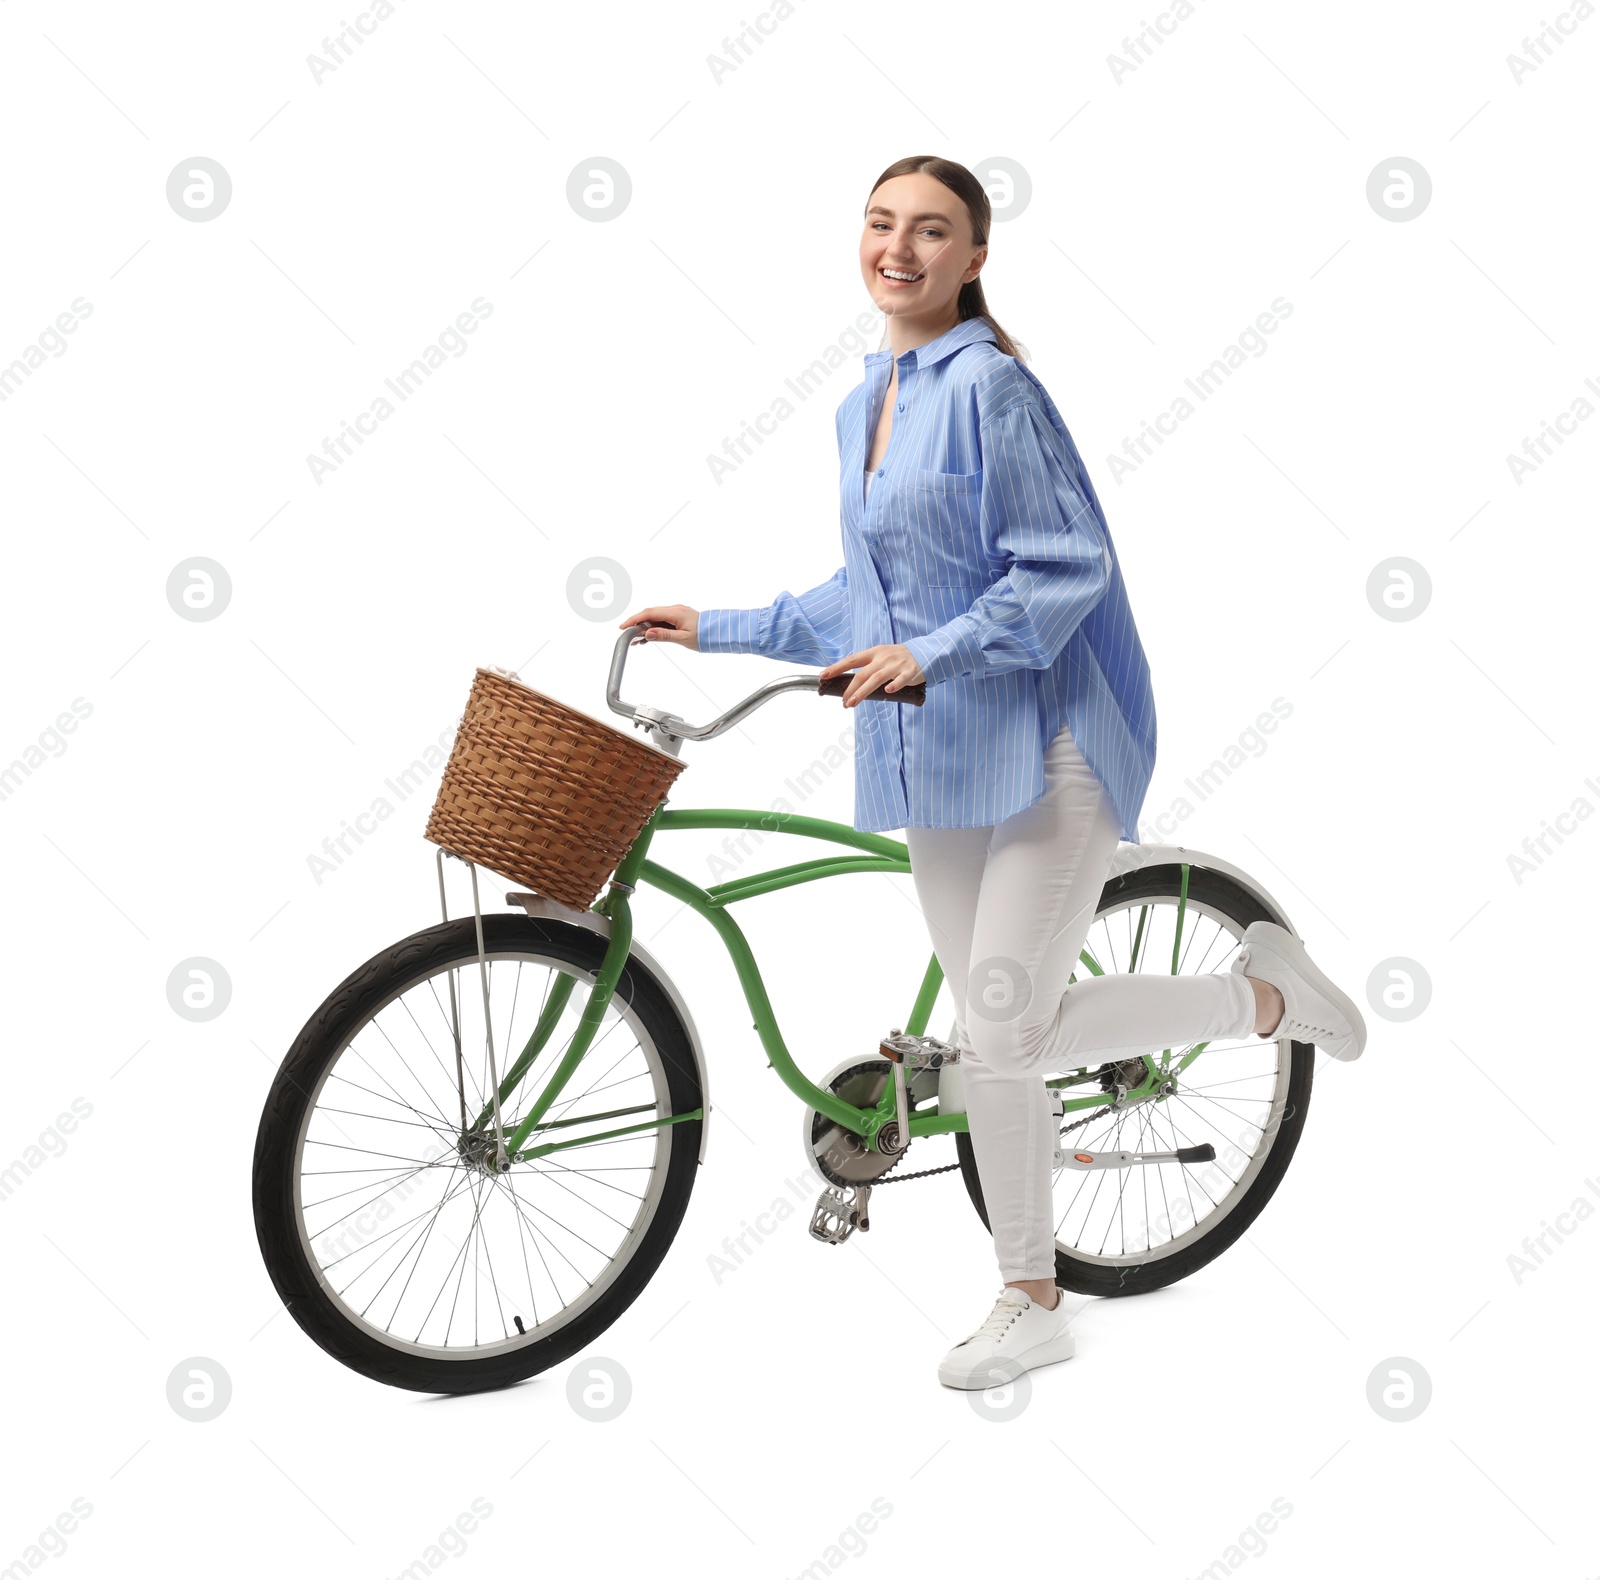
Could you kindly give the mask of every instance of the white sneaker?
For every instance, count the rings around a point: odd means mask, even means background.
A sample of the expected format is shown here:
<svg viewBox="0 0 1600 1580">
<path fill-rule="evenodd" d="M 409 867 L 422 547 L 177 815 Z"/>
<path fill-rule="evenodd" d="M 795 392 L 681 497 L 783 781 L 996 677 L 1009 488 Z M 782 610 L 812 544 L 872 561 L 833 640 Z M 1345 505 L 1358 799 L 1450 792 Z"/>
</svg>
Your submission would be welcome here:
<svg viewBox="0 0 1600 1580">
<path fill-rule="evenodd" d="M 983 1390 L 1012 1380 L 1023 1371 L 1073 1357 L 1076 1342 L 1070 1332 L 1064 1292 L 1057 1286 L 1057 1305 L 1049 1310 L 1037 1305 L 1022 1289 L 1004 1287 L 988 1319 L 975 1331 L 952 1348 L 941 1361 L 938 1370 L 939 1381 L 948 1387 Z"/>
<path fill-rule="evenodd" d="M 1277 1028 L 1266 1036 L 1273 1038 L 1289 1037 L 1314 1043 L 1338 1060 L 1352 1060 L 1360 1056 L 1367 1036 L 1364 1021 L 1354 1002 L 1312 962 L 1302 942 L 1284 927 L 1269 921 L 1255 921 L 1246 928 L 1239 955 L 1230 968 L 1232 972 L 1257 978 L 1277 987 L 1284 999 L 1284 1014 Z"/>
</svg>

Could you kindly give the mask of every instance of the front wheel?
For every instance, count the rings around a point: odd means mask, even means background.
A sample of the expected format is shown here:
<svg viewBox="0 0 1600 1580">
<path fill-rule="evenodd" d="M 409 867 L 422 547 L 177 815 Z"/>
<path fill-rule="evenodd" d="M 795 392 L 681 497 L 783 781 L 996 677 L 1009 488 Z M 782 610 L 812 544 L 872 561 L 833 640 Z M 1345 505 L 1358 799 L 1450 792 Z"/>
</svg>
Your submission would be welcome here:
<svg viewBox="0 0 1600 1580">
<path fill-rule="evenodd" d="M 1157 1051 L 1151 1056 L 1174 1071 L 1175 1091 L 1102 1116 L 1095 1110 L 1066 1111 L 1063 1128 L 1094 1112 L 1097 1117 L 1062 1137 L 1065 1151 L 1164 1151 L 1211 1143 L 1217 1156 L 1209 1163 L 1163 1163 L 1090 1171 L 1061 1167 L 1054 1176 L 1056 1282 L 1075 1293 L 1104 1296 L 1136 1294 L 1167 1286 L 1205 1266 L 1233 1244 L 1257 1217 L 1283 1177 L 1304 1125 L 1312 1084 L 1314 1047 L 1308 1043 L 1251 1038 L 1214 1040 L 1179 1070 L 1191 1047 Z M 1191 865 L 1185 893 L 1181 866 L 1164 864 L 1132 871 L 1107 882 L 1084 948 L 1085 970 L 1205 974 L 1227 969 L 1249 922 L 1272 917 L 1248 891 L 1226 875 Z M 1083 1096 L 1142 1078 L 1142 1059 L 1102 1064 L 1098 1080 L 1060 1088 L 1063 1097 Z M 956 1134 L 963 1180 L 986 1229 L 989 1224 L 970 1134 Z"/>
<path fill-rule="evenodd" d="M 635 959 L 629 959 L 584 1057 L 521 1149 L 575 1140 L 500 1173 L 495 1167 L 485 1012 L 474 921 L 469 917 L 428 928 L 380 952 L 337 988 L 300 1031 L 272 1085 L 259 1126 L 252 1173 L 258 1242 L 275 1288 L 302 1329 L 336 1359 L 376 1381 L 421 1392 L 464 1393 L 500 1388 L 559 1363 L 589 1344 L 629 1307 L 659 1265 L 685 1213 L 696 1169 L 702 1118 L 630 1130 L 657 1117 L 694 1115 L 703 1108 L 700 1080 L 688 1032 L 659 981 Z M 544 918 L 498 914 L 483 917 L 496 1064 L 502 1085 L 528 1050 L 535 1050 L 500 1106 L 507 1138 L 563 1057 L 603 960 L 607 940 L 584 928 Z"/>
</svg>

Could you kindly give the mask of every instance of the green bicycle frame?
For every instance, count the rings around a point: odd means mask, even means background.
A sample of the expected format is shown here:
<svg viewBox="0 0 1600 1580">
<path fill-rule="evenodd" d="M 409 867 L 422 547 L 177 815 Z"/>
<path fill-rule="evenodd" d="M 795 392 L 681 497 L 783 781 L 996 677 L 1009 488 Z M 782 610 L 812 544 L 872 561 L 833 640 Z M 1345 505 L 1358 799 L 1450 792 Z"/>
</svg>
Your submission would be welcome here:
<svg viewBox="0 0 1600 1580">
<path fill-rule="evenodd" d="M 608 947 L 568 1048 L 531 1105 L 504 1139 L 513 1161 L 529 1161 L 556 1151 L 703 1117 L 704 1109 L 647 1119 L 613 1129 L 526 1147 L 530 1135 L 590 1121 L 653 1112 L 655 1104 L 540 1123 L 583 1059 L 602 1020 L 631 949 L 633 929 L 628 894 L 647 882 L 700 913 L 719 934 L 731 957 L 770 1066 L 801 1101 L 859 1136 L 872 1148 L 880 1127 L 895 1117 L 894 1082 L 888 1082 L 874 1107 L 859 1107 L 814 1084 L 796 1065 L 779 1029 L 760 971 L 744 934 L 728 910 L 734 903 L 822 878 L 857 872 L 911 873 L 906 844 L 833 821 L 798 814 L 720 809 L 666 810 L 664 803 L 649 819 L 616 868 L 610 889 L 591 909 L 611 925 Z M 833 854 L 701 887 L 647 857 L 656 833 L 676 829 L 782 832 L 851 846 L 861 854 Z M 528 1041 L 501 1079 L 499 1097 L 503 1106 L 545 1046 L 578 983 L 575 977 L 562 973 Z M 1127 1098 L 1160 1097 L 1162 1086 L 1191 1062 L 1207 1045 L 1201 1042 L 1172 1063 L 1170 1048 L 1158 1059 L 1146 1054 L 1144 1080 L 1128 1089 Z M 932 955 L 903 1029 L 911 1035 L 922 1035 L 944 977 L 936 955 Z M 967 1115 L 932 1113 L 935 1103 L 908 1112 L 910 1137 L 967 1131 Z M 1063 1099 L 1064 1112 L 1110 1105 L 1116 1094 L 1106 1091 Z M 1176 974 L 1190 869 L 1184 864 L 1171 969 Z M 1058 1090 L 1096 1078 L 1085 1067 L 1045 1083 Z M 1149 906 L 1142 909 L 1129 970 L 1138 970 Z M 1079 960 L 1092 975 L 1104 974 L 1100 964 L 1086 947 Z M 491 1123 L 494 1105 L 485 1103 L 473 1128 Z"/>
</svg>

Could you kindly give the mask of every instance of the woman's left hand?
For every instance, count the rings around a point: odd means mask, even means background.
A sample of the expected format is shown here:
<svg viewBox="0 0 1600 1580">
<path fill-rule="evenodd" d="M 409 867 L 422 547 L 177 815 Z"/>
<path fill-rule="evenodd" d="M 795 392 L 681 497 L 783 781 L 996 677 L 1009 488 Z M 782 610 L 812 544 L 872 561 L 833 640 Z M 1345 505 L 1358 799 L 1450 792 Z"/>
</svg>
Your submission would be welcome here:
<svg viewBox="0 0 1600 1580">
<path fill-rule="evenodd" d="M 923 672 L 908 648 L 900 644 L 882 644 L 844 657 L 821 670 L 819 678 L 826 679 L 846 671 L 856 671 L 843 696 L 843 702 L 846 707 L 856 706 L 862 696 L 884 685 L 891 693 L 924 680 Z"/>
</svg>

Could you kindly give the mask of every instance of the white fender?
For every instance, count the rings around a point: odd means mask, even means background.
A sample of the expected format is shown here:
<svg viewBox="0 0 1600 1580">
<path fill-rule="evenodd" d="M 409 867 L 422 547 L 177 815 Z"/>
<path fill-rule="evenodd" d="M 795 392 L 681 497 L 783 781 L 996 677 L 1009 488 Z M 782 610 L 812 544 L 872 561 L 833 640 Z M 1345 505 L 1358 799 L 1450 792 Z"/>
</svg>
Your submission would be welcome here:
<svg viewBox="0 0 1600 1580">
<path fill-rule="evenodd" d="M 679 990 L 661 965 L 635 936 L 630 948 L 630 958 L 637 957 L 653 975 L 669 998 L 687 1030 L 702 1091 L 703 1116 L 697 1162 L 703 1164 L 711 1105 L 709 1098 L 708 1072 L 701 1041 L 691 1013 Z M 505 896 L 507 903 L 518 905 L 530 915 L 568 922 L 587 929 L 606 940 L 610 938 L 609 918 L 590 910 L 575 910 L 545 896 L 524 892 L 512 892 Z"/>
<path fill-rule="evenodd" d="M 1257 879 L 1236 865 L 1222 858 L 1181 845 L 1158 845 L 1122 842 L 1114 853 L 1108 868 L 1108 879 L 1149 866 L 1173 863 L 1184 863 L 1216 871 L 1229 877 L 1254 896 L 1269 913 L 1269 917 L 1298 938 L 1298 934 L 1284 909 Z"/>
</svg>

